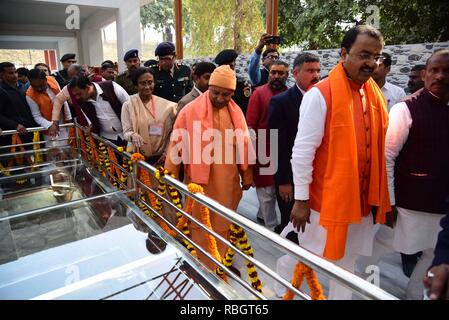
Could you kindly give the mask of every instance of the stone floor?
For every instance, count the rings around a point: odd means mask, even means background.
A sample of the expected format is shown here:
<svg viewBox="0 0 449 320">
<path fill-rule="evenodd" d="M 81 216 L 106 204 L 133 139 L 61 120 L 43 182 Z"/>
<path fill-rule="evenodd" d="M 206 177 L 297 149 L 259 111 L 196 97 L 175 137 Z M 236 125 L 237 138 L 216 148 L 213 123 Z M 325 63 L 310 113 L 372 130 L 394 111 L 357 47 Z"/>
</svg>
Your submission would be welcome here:
<svg viewBox="0 0 449 320">
<path fill-rule="evenodd" d="M 407 284 L 408 278 L 403 274 L 400 255 L 397 253 L 392 253 L 384 256 L 379 264 L 380 276 L 380 287 L 391 294 L 401 299 L 405 299 L 405 289 Z M 284 254 L 262 239 L 257 237 L 253 234 L 248 234 L 249 241 L 254 250 L 255 258 L 258 259 L 275 271 L 277 259 Z M 256 189 L 252 188 L 244 192 L 242 200 L 238 208 L 238 212 L 249 219 L 257 222 L 257 218 L 258 202 L 255 190 Z M 264 294 L 270 299 L 280 299 L 276 295 L 273 288 L 275 280 L 268 276 L 259 272 L 260 278 L 263 284 L 264 289 Z M 242 274 L 242 278 L 246 279 L 246 269 L 244 260 L 236 255 L 235 265 Z M 326 295 L 328 290 L 328 285 L 326 277 L 318 273 L 318 277 L 324 288 Z M 280 214 L 277 207 L 278 215 L 278 221 L 280 221 Z M 306 285 L 301 288 L 307 292 Z M 353 299 L 358 299 L 355 295 Z"/>
</svg>

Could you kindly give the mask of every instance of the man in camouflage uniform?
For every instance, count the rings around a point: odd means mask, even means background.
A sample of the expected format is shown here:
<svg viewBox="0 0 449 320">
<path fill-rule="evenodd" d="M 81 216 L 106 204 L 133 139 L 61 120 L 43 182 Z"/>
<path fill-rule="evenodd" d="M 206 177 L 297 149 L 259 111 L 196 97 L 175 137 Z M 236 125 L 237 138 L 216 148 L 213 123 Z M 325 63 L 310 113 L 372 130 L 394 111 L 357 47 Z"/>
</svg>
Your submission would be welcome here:
<svg viewBox="0 0 449 320">
<path fill-rule="evenodd" d="M 170 42 L 162 42 L 156 47 L 155 54 L 158 58 L 158 63 L 149 66 L 155 73 L 155 79 L 156 81 L 153 94 L 166 99 L 170 101 L 177 102 L 184 96 L 192 90 L 193 86 L 191 71 L 189 67 L 185 65 L 179 64 L 176 61 L 176 53 L 174 44 Z"/>
<path fill-rule="evenodd" d="M 132 49 L 127 51 L 124 56 L 124 60 L 126 64 L 127 70 L 118 75 L 115 79 L 115 82 L 125 89 L 126 92 L 130 95 L 137 94 L 137 89 L 134 85 L 131 78 L 131 73 L 137 69 L 140 65 L 140 59 L 138 55 L 138 49 Z"/>
<path fill-rule="evenodd" d="M 240 107 L 246 116 L 247 105 L 248 107 L 249 98 L 251 94 L 251 87 L 250 83 L 246 80 L 237 75 L 237 84 L 235 92 L 233 98 L 234 102 Z M 235 50 L 231 49 L 227 49 L 222 51 L 215 57 L 214 62 L 220 66 L 223 65 L 229 65 L 232 70 L 235 70 L 236 60 L 239 54 Z"/>
</svg>

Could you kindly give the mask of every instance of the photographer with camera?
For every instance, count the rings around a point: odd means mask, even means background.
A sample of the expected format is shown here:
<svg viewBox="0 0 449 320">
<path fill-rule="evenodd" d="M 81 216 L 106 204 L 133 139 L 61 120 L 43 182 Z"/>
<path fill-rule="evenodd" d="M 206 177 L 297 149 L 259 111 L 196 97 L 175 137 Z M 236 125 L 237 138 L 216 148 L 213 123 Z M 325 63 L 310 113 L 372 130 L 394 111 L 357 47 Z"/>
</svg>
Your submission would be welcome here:
<svg viewBox="0 0 449 320">
<path fill-rule="evenodd" d="M 268 81 L 269 69 L 273 63 L 275 61 L 279 59 L 279 54 L 278 50 L 273 48 L 269 48 L 269 44 L 280 44 L 280 37 L 265 33 L 261 37 L 258 44 L 250 58 L 249 68 L 248 71 L 250 80 L 253 86 L 256 87 L 266 84 Z M 262 54 L 262 64 L 264 66 L 260 69 L 260 60 Z M 262 53 L 264 46 L 267 46 L 267 49 Z"/>
</svg>

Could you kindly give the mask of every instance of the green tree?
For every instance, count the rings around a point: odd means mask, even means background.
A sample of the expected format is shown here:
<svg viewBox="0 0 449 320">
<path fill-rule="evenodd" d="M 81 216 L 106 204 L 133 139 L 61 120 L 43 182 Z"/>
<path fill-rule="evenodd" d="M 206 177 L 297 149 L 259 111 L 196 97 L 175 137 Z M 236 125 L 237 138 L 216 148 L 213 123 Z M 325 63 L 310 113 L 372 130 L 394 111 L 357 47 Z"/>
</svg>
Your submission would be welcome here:
<svg viewBox="0 0 449 320">
<path fill-rule="evenodd" d="M 186 21 L 185 26 L 188 24 L 188 30 L 184 30 L 186 36 L 185 51 L 185 55 L 193 57 L 208 56 L 213 56 L 223 49 L 232 48 L 239 52 L 244 53 L 250 52 L 253 49 L 264 29 L 264 21 L 261 9 L 264 0 L 233 0 L 229 1 L 209 0 L 185 0 L 183 4 L 185 8 L 185 12 L 184 17 L 188 16 L 188 23 Z"/>
<path fill-rule="evenodd" d="M 279 0 L 279 31 L 284 40 L 284 46 L 301 44 L 305 49 L 332 48 L 338 47 L 345 31 L 356 25 L 371 22 L 374 13 L 369 6 L 377 6 L 379 15 L 379 28 L 383 35 L 387 44 L 401 44 L 440 41 L 449 41 L 449 2 L 445 0 L 432 0 L 428 1 L 416 0 L 357 0 L 353 1 L 345 0 Z"/>
<path fill-rule="evenodd" d="M 143 30 L 148 27 L 153 27 L 157 31 L 162 33 L 164 41 L 173 41 L 172 29 L 174 26 L 174 17 L 173 0 L 155 0 L 147 5 L 141 7 L 140 12 L 140 19 Z"/>
</svg>

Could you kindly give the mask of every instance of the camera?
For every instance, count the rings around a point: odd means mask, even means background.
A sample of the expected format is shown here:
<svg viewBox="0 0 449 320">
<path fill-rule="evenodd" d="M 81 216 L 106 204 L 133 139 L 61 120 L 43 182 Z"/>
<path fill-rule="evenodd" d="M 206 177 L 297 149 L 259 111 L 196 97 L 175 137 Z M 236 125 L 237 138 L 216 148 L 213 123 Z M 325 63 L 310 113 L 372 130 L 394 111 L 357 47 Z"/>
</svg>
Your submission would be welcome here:
<svg viewBox="0 0 449 320">
<path fill-rule="evenodd" d="M 281 43 L 282 40 L 280 36 L 272 36 L 268 38 L 267 38 L 265 42 L 267 43 L 265 44 L 277 44 L 277 45 Z"/>
</svg>

